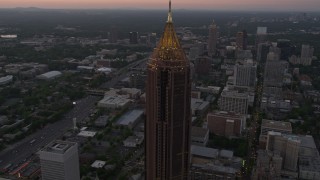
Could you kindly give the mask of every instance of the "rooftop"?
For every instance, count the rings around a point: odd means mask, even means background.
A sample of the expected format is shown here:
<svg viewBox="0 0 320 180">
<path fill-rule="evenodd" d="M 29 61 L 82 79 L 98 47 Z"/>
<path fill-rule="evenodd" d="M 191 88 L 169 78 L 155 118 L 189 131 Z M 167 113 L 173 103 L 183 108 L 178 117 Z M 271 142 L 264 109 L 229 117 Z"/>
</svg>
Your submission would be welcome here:
<svg viewBox="0 0 320 180">
<path fill-rule="evenodd" d="M 105 161 L 97 160 L 92 164 L 91 163 L 91 167 L 96 168 L 101 168 L 107 163 Z"/>
<path fill-rule="evenodd" d="M 209 130 L 204 128 L 193 126 L 192 127 L 191 132 L 191 136 L 196 137 L 205 137 L 208 133 Z"/>
<path fill-rule="evenodd" d="M 40 151 L 46 152 L 49 152 L 59 154 L 63 154 L 69 149 L 73 146 L 77 144 L 77 143 L 65 141 L 55 140 L 57 141 L 54 141 L 50 143 L 44 148 Z"/>
<path fill-rule="evenodd" d="M 132 123 L 138 119 L 139 117 L 143 115 L 144 111 L 142 110 L 133 110 L 129 112 L 128 112 L 121 116 L 119 120 L 117 122 L 118 125 L 128 125 Z"/>
<path fill-rule="evenodd" d="M 61 75 L 62 73 L 58 71 L 51 71 L 46 73 L 45 73 L 38 76 L 40 78 L 44 78 L 48 79 Z"/>
<path fill-rule="evenodd" d="M 278 129 L 283 129 L 285 130 L 292 131 L 291 123 L 289 122 L 278 121 L 263 119 L 262 122 L 261 127 L 269 128 Z"/>
<path fill-rule="evenodd" d="M 302 147 L 306 147 L 310 148 L 317 149 L 315 142 L 313 137 L 309 135 L 305 135 L 307 136 L 299 136 L 299 137 L 301 141 L 301 142 L 300 146 Z"/>
<path fill-rule="evenodd" d="M 218 157 L 219 153 L 219 150 L 217 149 L 210 148 L 199 146 L 191 145 L 191 154 L 197 156 L 205 157 L 210 158 L 214 158 Z"/>
</svg>

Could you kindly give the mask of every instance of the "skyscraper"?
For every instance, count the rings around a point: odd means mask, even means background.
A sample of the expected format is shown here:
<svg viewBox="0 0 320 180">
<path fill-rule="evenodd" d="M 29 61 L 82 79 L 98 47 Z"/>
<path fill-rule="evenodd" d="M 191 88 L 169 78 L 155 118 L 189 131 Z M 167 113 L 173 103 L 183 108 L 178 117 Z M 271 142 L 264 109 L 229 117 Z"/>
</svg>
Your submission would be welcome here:
<svg viewBox="0 0 320 180">
<path fill-rule="evenodd" d="M 130 42 L 130 44 L 138 44 L 138 34 L 140 33 L 136 32 L 130 32 L 129 34 L 130 38 L 129 36 Z"/>
<path fill-rule="evenodd" d="M 253 60 L 245 60 L 244 63 L 237 63 L 234 67 L 234 84 L 235 86 L 244 87 L 254 87 L 256 84 L 256 77 L 257 67 L 256 63 L 253 62 Z"/>
<path fill-rule="evenodd" d="M 217 26 L 214 21 L 213 19 L 213 21 L 209 28 L 209 32 L 208 45 L 208 53 L 210 56 L 215 55 L 216 51 L 217 42 L 218 38 L 218 30 Z"/>
<path fill-rule="evenodd" d="M 314 52 L 314 48 L 309 45 L 302 44 L 304 45 L 302 45 L 301 54 L 301 64 L 306 65 L 311 65 L 312 61 L 313 54 Z"/>
<path fill-rule="evenodd" d="M 191 95 L 190 64 L 186 57 L 175 32 L 172 19 L 171 4 L 170 0 L 169 5 L 168 19 L 165 27 L 164 32 L 158 44 L 150 58 L 148 64 L 148 72 L 146 92 L 147 103 L 146 112 L 147 117 L 145 126 L 146 128 L 145 134 L 146 140 L 146 161 L 145 165 L 146 169 L 146 179 L 155 180 L 163 180 L 172 179 L 179 180 L 188 178 L 189 167 L 190 135 L 191 111 L 190 105 Z"/>
<path fill-rule="evenodd" d="M 248 39 L 246 38 L 248 38 L 247 31 L 245 30 L 242 31 L 237 33 L 236 38 L 236 47 L 241 50 L 246 50 L 247 48 Z"/>
<path fill-rule="evenodd" d="M 72 142 L 60 141 L 57 140 L 50 143 L 44 148 L 40 152 L 40 162 L 41 166 L 42 180 L 80 180 L 80 176 L 78 150 L 77 143 Z"/>
<path fill-rule="evenodd" d="M 243 44 L 244 36 L 243 32 L 238 32 L 236 36 L 236 48 L 242 50 L 243 48 Z"/>
<path fill-rule="evenodd" d="M 256 41 L 255 44 L 257 50 L 258 45 L 261 43 L 265 43 L 267 39 L 267 27 L 257 27 Z"/>
</svg>

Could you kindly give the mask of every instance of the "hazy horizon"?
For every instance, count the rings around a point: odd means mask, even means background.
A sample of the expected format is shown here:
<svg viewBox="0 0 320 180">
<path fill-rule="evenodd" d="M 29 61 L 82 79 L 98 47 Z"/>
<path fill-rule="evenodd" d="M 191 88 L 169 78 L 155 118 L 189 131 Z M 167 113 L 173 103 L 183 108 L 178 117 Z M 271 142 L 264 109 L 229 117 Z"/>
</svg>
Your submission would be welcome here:
<svg viewBox="0 0 320 180">
<path fill-rule="evenodd" d="M 239 0 L 235 2 L 232 0 L 226 0 L 218 2 L 214 2 L 209 0 L 200 0 L 196 1 L 190 0 L 173 0 L 173 9 L 198 10 L 207 10 L 240 11 L 248 10 L 251 11 L 320 11 L 320 0 L 271 0 L 264 2 L 253 0 Z M 152 0 L 154 1 L 138 0 L 133 2 L 129 0 L 117 0 L 119 1 L 111 0 L 90 0 L 92 1 L 84 0 L 77 0 L 79 1 L 72 0 L 67 2 L 62 0 L 29 0 L 26 2 L 22 0 L 2 0 L 0 3 L 0 8 L 26 8 L 33 7 L 47 9 L 118 9 L 139 10 L 158 9 L 160 10 L 167 9 L 168 0 Z"/>
</svg>

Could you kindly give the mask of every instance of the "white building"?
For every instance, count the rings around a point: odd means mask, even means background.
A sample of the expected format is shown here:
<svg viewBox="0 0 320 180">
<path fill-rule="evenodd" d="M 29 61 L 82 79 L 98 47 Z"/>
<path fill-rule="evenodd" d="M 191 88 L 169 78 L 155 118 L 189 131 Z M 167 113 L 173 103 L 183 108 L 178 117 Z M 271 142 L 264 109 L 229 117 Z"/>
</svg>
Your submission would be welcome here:
<svg viewBox="0 0 320 180">
<path fill-rule="evenodd" d="M 130 100 L 122 97 L 114 96 L 110 96 L 106 95 L 103 99 L 99 101 L 97 106 L 101 108 L 111 108 L 109 109 L 123 108 L 127 107 L 127 106 L 130 102 Z"/>
<path fill-rule="evenodd" d="M 257 65 L 252 61 L 254 60 L 247 60 L 243 63 L 237 63 L 234 67 L 234 74 L 233 83 L 235 86 L 246 87 L 254 87 L 256 83 L 256 79 Z"/>
<path fill-rule="evenodd" d="M 301 51 L 301 56 L 300 60 L 302 65 L 307 66 L 311 65 L 314 51 L 314 48 L 309 45 L 304 45 L 303 43 Z"/>
<path fill-rule="evenodd" d="M 224 89 L 219 100 L 218 105 L 219 103 L 220 110 L 224 111 L 228 111 L 243 114 L 247 114 L 248 108 L 248 101 L 249 97 L 248 93 L 240 93 L 237 91 L 232 90 Z"/>
<path fill-rule="evenodd" d="M 134 128 L 135 124 L 136 126 L 137 124 L 141 118 L 144 113 L 144 111 L 140 110 L 133 110 L 131 111 L 126 113 L 119 118 L 119 120 L 115 123 L 118 125 L 124 126 L 130 128 L 130 129 Z"/>
<path fill-rule="evenodd" d="M 41 166 L 42 180 L 80 180 L 79 162 L 78 149 L 77 143 L 72 142 L 60 141 L 57 140 L 50 143 L 40 151 L 40 162 Z"/>
<path fill-rule="evenodd" d="M 13 76 L 11 75 L 7 75 L 9 76 L 1 77 L 0 80 L 0 85 L 5 85 L 13 81 Z"/>
<path fill-rule="evenodd" d="M 38 76 L 37 75 L 37 79 L 46 80 L 51 80 L 61 76 L 62 74 L 61 72 L 57 71 L 51 71 L 46 73 L 45 73 Z"/>
</svg>

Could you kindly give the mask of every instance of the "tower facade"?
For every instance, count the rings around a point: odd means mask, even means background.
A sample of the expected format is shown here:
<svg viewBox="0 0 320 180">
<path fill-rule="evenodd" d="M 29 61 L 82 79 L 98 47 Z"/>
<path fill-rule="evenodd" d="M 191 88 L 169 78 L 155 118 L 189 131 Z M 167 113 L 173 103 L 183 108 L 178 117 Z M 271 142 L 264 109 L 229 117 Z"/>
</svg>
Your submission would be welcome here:
<svg viewBox="0 0 320 180">
<path fill-rule="evenodd" d="M 79 160 L 77 143 L 72 142 L 62 141 L 57 140 L 50 143 L 40 151 L 40 159 L 42 178 L 44 180 L 80 180 Z"/>
<path fill-rule="evenodd" d="M 213 19 L 213 21 L 209 28 L 209 32 L 208 45 L 208 53 L 211 57 L 211 55 L 215 55 L 216 51 L 217 44 L 218 38 L 218 28 L 214 21 Z"/>
<path fill-rule="evenodd" d="M 146 161 L 145 165 L 146 171 L 146 179 L 160 180 L 175 179 L 175 180 L 188 179 L 189 167 L 190 137 L 191 111 L 190 105 L 191 95 L 190 64 L 186 57 L 175 32 L 172 20 L 171 5 L 170 0 L 170 8 L 167 21 L 164 32 L 158 44 L 148 62 L 148 73 L 146 91 L 147 104 L 146 111 L 147 116 L 145 125 L 146 149 Z"/>
</svg>

